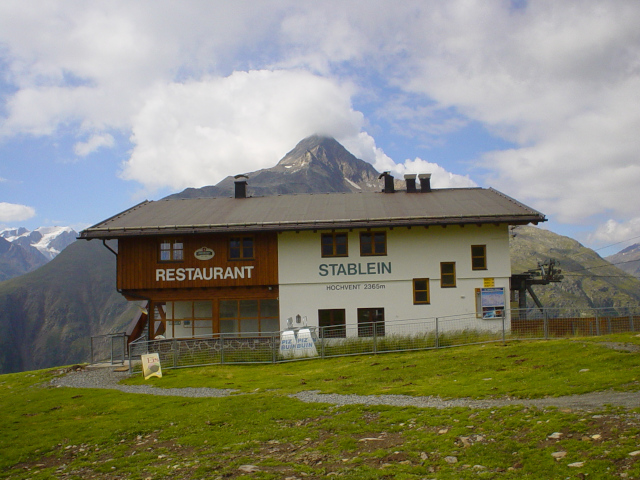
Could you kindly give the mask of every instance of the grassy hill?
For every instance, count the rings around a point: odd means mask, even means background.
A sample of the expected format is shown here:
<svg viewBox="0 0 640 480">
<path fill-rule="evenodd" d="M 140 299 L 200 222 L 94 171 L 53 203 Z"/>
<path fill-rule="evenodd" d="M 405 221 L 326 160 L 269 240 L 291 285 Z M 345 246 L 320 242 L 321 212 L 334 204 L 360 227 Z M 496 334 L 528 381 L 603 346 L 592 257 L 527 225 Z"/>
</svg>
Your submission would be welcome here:
<svg viewBox="0 0 640 480">
<path fill-rule="evenodd" d="M 197 386 L 235 389 L 235 394 L 217 398 L 142 395 L 111 390 L 56 388 L 50 383 L 62 370 L 40 371 L 0 376 L 0 478 L 197 479 L 205 478 L 322 479 L 335 476 L 350 479 L 401 479 L 640 478 L 640 422 L 637 411 L 605 406 L 586 411 L 568 408 L 522 406 L 517 400 L 607 390 L 640 392 L 636 353 L 609 348 L 614 345 L 640 349 L 640 338 L 630 334 L 611 337 L 483 345 L 412 353 L 340 358 L 273 365 L 229 366 L 172 370 L 149 382 L 159 388 Z M 399 406 L 304 403 L 290 395 L 309 390 L 332 393 L 368 395 L 372 394 L 439 395 L 448 398 L 516 398 L 513 405 L 484 408 L 422 408 Z M 139 376 L 126 383 L 145 383 Z"/>
<path fill-rule="evenodd" d="M 121 331 L 133 316 L 133 309 L 115 289 L 115 257 L 99 242 L 76 241 L 50 262 L 35 271 L 0 283 L 0 372 L 12 372 L 86 361 L 89 357 L 91 335 Z"/>
</svg>

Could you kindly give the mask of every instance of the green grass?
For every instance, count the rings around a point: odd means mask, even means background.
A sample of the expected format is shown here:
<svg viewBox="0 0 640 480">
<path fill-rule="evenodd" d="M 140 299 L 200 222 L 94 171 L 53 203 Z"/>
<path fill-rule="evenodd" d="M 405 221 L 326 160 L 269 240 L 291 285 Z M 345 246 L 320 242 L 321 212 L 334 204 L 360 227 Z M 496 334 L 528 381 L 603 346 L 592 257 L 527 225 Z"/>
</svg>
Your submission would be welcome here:
<svg viewBox="0 0 640 480">
<path fill-rule="evenodd" d="M 604 348 L 599 343 L 614 337 L 598 337 L 581 339 L 526 342 L 495 343 L 410 353 L 390 353 L 339 358 L 306 360 L 288 364 L 244 365 L 218 365 L 196 369 L 166 370 L 162 379 L 154 380 L 156 386 L 163 388 L 197 387 L 230 388 L 245 392 L 275 389 L 282 393 L 294 393 L 305 390 L 318 390 L 325 393 L 435 395 L 445 398 L 465 397 L 484 398 L 508 396 L 520 398 L 535 398 L 576 394 L 609 389 L 640 391 L 640 377 L 637 354 Z M 132 384 L 141 384 L 145 381 L 137 375 L 126 382 Z M 630 335 L 620 335 L 628 344 L 640 339 Z"/>
<path fill-rule="evenodd" d="M 349 479 L 618 478 L 640 478 L 640 458 L 628 454 L 640 449 L 640 412 L 605 407 L 593 412 L 528 408 L 517 406 L 489 409 L 450 408 L 445 410 L 372 406 L 335 406 L 323 404 L 306 404 L 287 396 L 306 389 L 340 393 L 428 395 L 482 398 L 507 395 L 530 398 L 613 389 L 639 391 L 638 354 L 612 350 L 601 345 L 603 341 L 640 344 L 640 339 L 630 334 L 596 338 L 484 345 L 408 353 L 306 361 L 269 365 L 227 365 L 166 371 L 163 378 L 150 381 L 157 387 L 205 386 L 236 389 L 245 393 L 222 398 L 185 398 L 128 394 L 110 390 L 48 388 L 49 382 L 57 370 L 0 375 L 0 478 L 24 479 L 67 478 L 193 479 L 208 478 L 325 478 L 333 473 Z M 240 465 L 256 465 L 258 473 L 242 473 Z M 146 383 L 138 376 L 126 381 L 132 384 Z M 559 461 L 551 456 L 555 452 L 567 452 Z M 559 439 L 548 438 L 554 431 L 562 434 Z M 444 458 L 457 457 L 457 463 L 449 464 Z M 584 462 L 583 467 L 568 467 L 574 462 Z"/>
</svg>

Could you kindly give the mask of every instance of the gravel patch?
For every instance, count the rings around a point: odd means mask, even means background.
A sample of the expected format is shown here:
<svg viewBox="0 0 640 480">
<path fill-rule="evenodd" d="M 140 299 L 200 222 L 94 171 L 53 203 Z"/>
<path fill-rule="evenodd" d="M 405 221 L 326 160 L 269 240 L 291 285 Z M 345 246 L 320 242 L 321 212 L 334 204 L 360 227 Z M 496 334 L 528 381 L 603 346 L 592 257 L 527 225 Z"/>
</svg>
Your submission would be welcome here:
<svg viewBox="0 0 640 480">
<path fill-rule="evenodd" d="M 436 408 L 441 409 L 459 407 L 482 409 L 501 407 L 511 405 L 519 405 L 544 408 L 549 407 L 589 410 L 599 409 L 607 405 L 629 409 L 640 408 L 640 392 L 624 392 L 608 391 L 569 396 L 534 399 L 501 398 L 497 399 L 478 400 L 466 398 L 450 399 L 443 399 L 437 396 L 378 395 L 323 394 L 318 391 L 304 391 L 289 396 L 304 402 L 313 403 L 325 403 L 338 406 L 345 405 L 382 405 L 400 407 Z M 116 372 L 111 368 L 89 368 L 69 371 L 66 375 L 54 378 L 49 382 L 50 386 L 57 387 L 113 389 L 128 393 L 183 397 L 222 397 L 241 394 L 237 390 L 208 388 L 157 388 L 151 385 L 120 385 L 119 381 L 130 376 L 128 372 Z"/>
<path fill-rule="evenodd" d="M 327 403 L 335 405 L 350 405 L 357 404 L 370 405 L 409 406 L 423 408 L 436 408 L 440 409 L 458 407 L 481 409 L 501 407 L 511 405 L 519 405 L 537 407 L 552 407 L 589 410 L 601 408 L 606 405 L 628 408 L 640 408 L 640 392 L 619 392 L 609 391 L 559 397 L 551 397 L 539 399 L 525 399 L 509 398 L 478 400 L 466 398 L 450 399 L 443 399 L 436 396 L 418 397 L 399 395 L 376 395 L 364 396 L 358 395 L 324 394 L 314 391 L 306 391 L 289 396 L 305 402 Z"/>
<path fill-rule="evenodd" d="M 145 394 L 163 396 L 188 397 L 223 397 L 235 394 L 238 392 L 231 389 L 199 388 L 189 388 L 169 389 L 157 388 L 151 385 L 122 385 L 118 383 L 131 375 L 127 372 L 116 372 L 111 368 L 103 367 L 101 368 L 92 368 L 69 371 L 66 375 L 54 378 L 50 382 L 50 386 L 57 387 L 112 389 L 128 393 Z"/>
</svg>

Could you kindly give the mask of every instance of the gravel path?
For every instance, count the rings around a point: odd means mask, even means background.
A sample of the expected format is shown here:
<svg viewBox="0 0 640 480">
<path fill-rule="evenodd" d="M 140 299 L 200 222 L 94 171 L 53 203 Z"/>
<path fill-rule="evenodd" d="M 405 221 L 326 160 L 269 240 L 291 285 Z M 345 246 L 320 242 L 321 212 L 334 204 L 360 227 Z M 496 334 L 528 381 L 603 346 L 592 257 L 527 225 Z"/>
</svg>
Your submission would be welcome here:
<svg viewBox="0 0 640 480">
<path fill-rule="evenodd" d="M 128 393 L 146 394 L 162 396 L 189 397 L 222 397 L 231 395 L 238 392 L 230 389 L 200 388 L 189 388 L 169 389 L 157 388 L 151 385 L 122 385 L 117 382 L 129 377 L 129 372 L 115 372 L 112 368 L 106 367 L 75 371 L 73 370 L 63 376 L 54 378 L 50 382 L 50 386 L 55 386 L 79 388 L 113 389 Z"/>
<path fill-rule="evenodd" d="M 514 405 L 520 405 L 538 407 L 552 407 L 589 410 L 595 410 L 607 405 L 629 408 L 640 408 L 640 392 L 622 392 L 608 391 L 560 397 L 552 397 L 540 399 L 523 399 L 509 398 L 485 400 L 476 400 L 467 398 L 451 399 L 442 399 L 436 396 L 416 397 L 401 395 L 361 395 L 323 394 L 316 391 L 305 391 L 289 396 L 304 402 L 326 403 L 336 405 L 347 405 L 360 404 L 367 405 L 410 406 L 424 408 L 442 408 L 463 407 L 483 409 Z M 172 389 L 156 388 L 150 385 L 131 386 L 118 384 L 119 381 L 130 376 L 127 372 L 114 372 L 112 368 L 92 368 L 84 370 L 71 371 L 65 375 L 51 380 L 50 385 L 63 387 L 113 389 L 128 393 L 183 397 L 223 397 L 240 393 L 230 389 L 200 388 L 186 388 Z"/>
</svg>

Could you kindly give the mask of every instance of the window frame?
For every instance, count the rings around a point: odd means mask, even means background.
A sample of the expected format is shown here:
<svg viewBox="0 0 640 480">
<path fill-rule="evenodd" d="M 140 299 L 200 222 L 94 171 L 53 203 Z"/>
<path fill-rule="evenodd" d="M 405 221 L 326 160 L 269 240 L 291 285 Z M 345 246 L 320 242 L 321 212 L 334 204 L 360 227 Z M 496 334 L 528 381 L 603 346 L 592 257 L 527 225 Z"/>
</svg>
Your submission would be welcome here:
<svg viewBox="0 0 640 480">
<path fill-rule="evenodd" d="M 472 270 L 476 271 L 483 270 L 487 270 L 487 256 L 486 245 L 471 245 L 471 262 Z M 474 253 L 474 249 L 482 249 L 482 254 L 478 255 Z M 475 261 L 479 259 L 482 261 L 482 266 L 476 266 Z"/>
<path fill-rule="evenodd" d="M 456 288 L 456 262 L 440 262 L 440 276 L 441 288 Z M 445 266 L 451 266 L 453 271 L 451 272 L 445 272 L 444 269 Z M 445 282 L 445 278 L 451 277 L 451 282 Z"/>
<path fill-rule="evenodd" d="M 260 337 L 273 334 L 273 330 L 266 330 L 266 323 L 275 320 L 278 322 L 278 331 L 279 329 L 279 300 L 271 298 L 242 298 L 240 299 L 234 298 L 219 299 L 219 309 L 218 318 L 220 323 L 219 332 L 221 337 L 227 336 L 250 337 L 250 333 L 255 334 Z M 243 302 L 255 302 L 255 315 L 250 315 L 243 314 Z M 234 321 L 237 329 L 233 332 L 222 332 L 222 328 L 221 324 L 225 321 Z M 223 316 L 223 302 L 230 304 L 235 304 L 235 315 Z M 257 322 L 258 331 L 243 330 L 243 322 L 247 323 L 252 321 Z M 268 309 L 263 302 L 275 302 L 275 310 L 272 315 L 267 315 Z"/>
<path fill-rule="evenodd" d="M 430 287 L 429 278 L 413 278 L 413 305 L 430 305 Z M 416 294 L 422 292 L 426 293 L 426 301 L 418 300 Z M 425 281 L 425 289 L 418 289 L 416 283 Z"/>
<path fill-rule="evenodd" d="M 255 260 L 255 235 L 235 235 L 228 238 L 228 245 L 227 256 L 229 261 L 238 261 Z M 232 256 L 232 250 L 237 249 L 240 255 L 237 257 Z M 246 247 L 243 243 L 247 240 L 251 240 L 251 247 Z M 239 247 L 233 247 L 232 242 L 236 239 L 239 243 Z M 251 248 L 251 255 L 245 255 L 245 250 Z"/>
<path fill-rule="evenodd" d="M 325 258 L 348 257 L 348 232 L 332 232 L 328 233 L 321 233 L 321 257 Z M 337 253 L 338 246 L 342 246 L 335 240 L 339 237 L 344 239 L 345 254 Z M 325 253 L 325 245 L 331 245 L 332 253 Z M 331 238 L 331 243 L 325 243 L 325 238 Z"/>
<path fill-rule="evenodd" d="M 360 256 L 387 256 L 387 232 L 383 230 L 384 231 L 368 231 L 360 232 Z M 377 242 L 375 236 L 381 234 L 384 236 L 384 246 L 383 252 L 377 252 L 376 249 Z M 369 245 L 372 253 L 365 253 L 363 250 L 363 246 Z M 363 237 L 370 236 L 369 240 L 363 241 Z"/>
<path fill-rule="evenodd" d="M 176 263 L 184 261 L 184 243 L 182 238 L 176 237 L 167 237 L 165 238 L 161 238 L 158 244 L 158 263 Z M 166 259 L 162 258 L 164 252 L 168 252 L 170 258 Z M 169 248 L 163 248 L 164 245 L 169 245 Z M 180 245 L 180 248 L 176 248 L 176 245 Z M 176 255 L 178 251 L 181 254 Z"/>
</svg>

